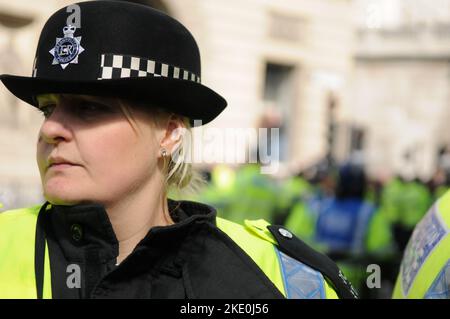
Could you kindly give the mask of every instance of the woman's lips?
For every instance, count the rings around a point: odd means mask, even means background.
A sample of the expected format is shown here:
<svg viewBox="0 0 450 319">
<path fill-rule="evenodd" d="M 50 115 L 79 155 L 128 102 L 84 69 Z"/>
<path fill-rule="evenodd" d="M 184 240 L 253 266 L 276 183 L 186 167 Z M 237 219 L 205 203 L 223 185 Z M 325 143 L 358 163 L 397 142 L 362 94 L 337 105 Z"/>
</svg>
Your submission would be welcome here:
<svg viewBox="0 0 450 319">
<path fill-rule="evenodd" d="M 77 165 L 72 164 L 68 163 L 56 163 L 51 165 L 50 164 L 49 169 L 59 170 L 62 170 L 70 168 Z"/>
<path fill-rule="evenodd" d="M 60 163 L 54 163 L 50 165 L 47 169 L 47 171 L 64 171 L 70 169 L 74 167 L 81 166 L 76 164 L 70 163 L 62 162 Z"/>
<path fill-rule="evenodd" d="M 48 160 L 48 164 L 47 168 L 50 169 L 50 168 L 57 169 L 66 169 L 76 165 L 69 160 L 63 157 L 59 156 L 50 156 Z"/>
</svg>

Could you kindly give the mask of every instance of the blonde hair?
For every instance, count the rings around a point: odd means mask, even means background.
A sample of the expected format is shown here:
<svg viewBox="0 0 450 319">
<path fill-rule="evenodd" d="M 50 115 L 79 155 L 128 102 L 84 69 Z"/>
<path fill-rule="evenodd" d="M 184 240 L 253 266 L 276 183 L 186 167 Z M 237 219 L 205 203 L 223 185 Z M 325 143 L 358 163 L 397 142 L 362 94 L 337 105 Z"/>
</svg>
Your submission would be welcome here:
<svg viewBox="0 0 450 319">
<path fill-rule="evenodd" d="M 188 160 L 192 153 L 192 147 L 191 132 L 192 128 L 188 118 L 180 115 L 175 115 L 180 118 L 183 124 L 182 131 L 180 135 L 180 140 L 170 154 L 163 156 L 164 165 L 163 166 L 163 172 L 165 176 L 164 183 L 164 187 L 165 193 L 176 193 L 173 195 L 183 195 L 196 193 L 206 182 L 200 173 L 193 167 L 192 163 Z M 152 116 L 152 123 L 155 128 L 168 120 L 174 114 L 160 108 L 154 107 L 150 108 L 142 103 L 131 101 L 126 101 L 119 98 L 119 105 L 130 123 L 134 127 L 132 119 L 134 119 L 129 109 L 135 107 L 145 108 Z"/>
</svg>

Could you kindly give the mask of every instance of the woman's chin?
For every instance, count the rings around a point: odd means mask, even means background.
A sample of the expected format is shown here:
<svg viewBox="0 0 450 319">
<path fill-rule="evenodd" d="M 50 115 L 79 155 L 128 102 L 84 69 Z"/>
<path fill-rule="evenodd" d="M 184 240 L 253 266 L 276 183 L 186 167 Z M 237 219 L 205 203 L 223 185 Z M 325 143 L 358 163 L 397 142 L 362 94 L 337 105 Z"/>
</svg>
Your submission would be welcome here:
<svg viewBox="0 0 450 319">
<path fill-rule="evenodd" d="M 44 188 L 44 196 L 51 204 L 56 205 L 74 205 L 84 201 L 86 196 L 84 196 L 72 188 L 71 189 L 67 189 L 63 187 L 56 188 L 48 186 Z"/>
<path fill-rule="evenodd" d="M 102 188 L 91 182 L 84 179 L 77 179 L 71 178 L 71 179 L 59 177 L 53 177 L 44 181 L 42 185 L 44 198 L 53 205 L 66 205 L 89 204 L 97 203 L 102 204 L 110 202 L 112 198 L 117 198 L 117 193 L 112 190 L 109 192 L 100 192 L 97 190 Z"/>
</svg>

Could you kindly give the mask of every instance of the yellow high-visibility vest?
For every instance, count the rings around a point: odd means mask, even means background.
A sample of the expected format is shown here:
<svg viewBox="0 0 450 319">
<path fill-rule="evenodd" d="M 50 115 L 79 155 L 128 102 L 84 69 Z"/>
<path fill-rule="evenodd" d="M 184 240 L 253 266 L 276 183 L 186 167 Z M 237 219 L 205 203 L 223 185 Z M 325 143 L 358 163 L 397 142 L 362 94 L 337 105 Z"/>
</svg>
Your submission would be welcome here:
<svg viewBox="0 0 450 319">
<path fill-rule="evenodd" d="M 281 292 L 286 298 L 320 298 L 335 299 L 338 295 L 321 273 L 290 257 L 278 250 L 276 242 L 271 233 L 267 229 L 268 223 L 263 220 L 245 221 L 245 225 L 240 225 L 217 217 L 217 226 L 242 248 L 254 261 Z M 37 298 L 35 267 L 35 239 L 37 218 L 42 205 L 7 211 L 0 214 L 0 298 L 18 298 L 32 299 Z M 43 298 L 52 298 L 50 264 L 47 246 L 45 252 Z M 300 289 L 295 289 L 295 276 L 287 272 L 287 262 L 291 268 L 292 264 L 300 270 L 294 274 L 302 276 L 303 285 L 301 291 L 304 295 L 299 294 Z"/>
</svg>

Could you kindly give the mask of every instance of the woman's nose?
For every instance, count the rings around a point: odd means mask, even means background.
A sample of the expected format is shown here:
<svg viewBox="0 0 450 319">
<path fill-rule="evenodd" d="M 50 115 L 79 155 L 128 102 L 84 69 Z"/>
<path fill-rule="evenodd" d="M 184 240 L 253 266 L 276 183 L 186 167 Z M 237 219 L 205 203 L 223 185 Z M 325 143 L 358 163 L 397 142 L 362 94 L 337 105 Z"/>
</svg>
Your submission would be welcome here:
<svg viewBox="0 0 450 319">
<path fill-rule="evenodd" d="M 66 141 L 70 140 L 71 135 L 71 131 L 69 128 L 68 114 L 64 111 L 64 107 L 60 106 L 56 106 L 53 110 L 51 114 L 45 119 L 41 127 L 40 132 L 41 139 L 46 143 L 51 144 L 56 144 L 62 141 Z"/>
</svg>

